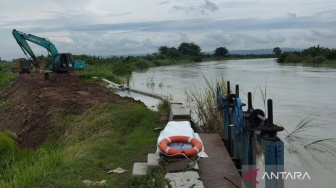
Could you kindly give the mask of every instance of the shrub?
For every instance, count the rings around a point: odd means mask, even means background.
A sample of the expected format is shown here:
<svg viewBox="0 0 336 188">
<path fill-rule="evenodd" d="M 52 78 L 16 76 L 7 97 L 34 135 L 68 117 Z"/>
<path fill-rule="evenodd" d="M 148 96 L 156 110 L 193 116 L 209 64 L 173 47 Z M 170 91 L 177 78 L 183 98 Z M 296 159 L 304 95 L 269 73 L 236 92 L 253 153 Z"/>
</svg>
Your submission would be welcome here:
<svg viewBox="0 0 336 188">
<path fill-rule="evenodd" d="M 161 66 L 161 65 L 160 61 L 156 61 L 158 60 L 154 61 L 154 65 L 157 66 Z"/>
<path fill-rule="evenodd" d="M 135 63 L 135 65 L 137 69 L 142 70 L 147 69 L 149 67 L 147 62 L 144 60 L 142 59 L 140 60 Z"/>
<path fill-rule="evenodd" d="M 318 55 L 320 56 L 316 56 L 312 59 L 312 63 L 316 64 L 320 64 L 328 62 L 328 59 L 324 56 Z"/>
<path fill-rule="evenodd" d="M 296 63 L 300 62 L 300 57 L 294 54 L 290 54 L 286 57 L 285 62 L 288 63 Z"/>
<path fill-rule="evenodd" d="M 195 62 L 202 62 L 202 58 L 200 57 L 194 57 L 193 60 Z"/>
<path fill-rule="evenodd" d="M 282 53 L 277 60 L 278 63 L 284 63 L 287 57 L 287 55 L 288 57 L 290 53 L 286 52 L 284 53 Z"/>
<path fill-rule="evenodd" d="M 313 60 L 312 56 L 308 55 L 309 56 L 304 56 L 306 57 L 302 58 L 301 62 L 304 63 L 312 63 L 312 58 Z"/>
</svg>

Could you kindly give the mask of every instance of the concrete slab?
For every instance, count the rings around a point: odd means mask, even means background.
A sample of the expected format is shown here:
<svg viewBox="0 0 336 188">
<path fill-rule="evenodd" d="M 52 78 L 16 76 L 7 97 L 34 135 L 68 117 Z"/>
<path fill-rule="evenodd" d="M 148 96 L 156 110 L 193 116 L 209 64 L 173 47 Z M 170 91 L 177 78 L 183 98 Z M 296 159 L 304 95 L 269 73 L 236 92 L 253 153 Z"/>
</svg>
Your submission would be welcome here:
<svg viewBox="0 0 336 188">
<path fill-rule="evenodd" d="M 171 104 L 171 108 L 170 112 L 169 121 L 190 121 L 191 117 L 189 113 L 188 113 L 183 105 L 184 104 Z"/>
<path fill-rule="evenodd" d="M 171 188 L 191 188 L 189 187 L 198 188 L 204 188 L 203 182 L 199 180 L 200 178 L 198 173 L 193 171 L 186 171 L 186 172 L 168 173 L 165 175 L 165 179 L 167 179 Z"/>
<path fill-rule="evenodd" d="M 182 105 L 184 103 L 177 101 L 172 100 L 168 102 L 171 104 L 178 104 Z"/>
<path fill-rule="evenodd" d="M 146 176 L 148 172 L 148 170 L 147 163 L 136 162 L 136 164 L 135 162 L 133 166 L 132 177 L 134 178 L 143 177 L 141 176 Z"/>
<path fill-rule="evenodd" d="M 167 172 L 171 172 L 184 171 L 188 168 L 189 160 L 185 158 L 170 158 L 166 157 L 165 159 L 166 161 L 164 165 L 164 167 L 166 171 Z"/>
<path fill-rule="evenodd" d="M 203 142 L 208 158 L 202 158 L 198 161 L 200 177 L 205 187 L 217 187 L 236 188 L 238 187 L 243 188 L 246 186 L 242 182 L 241 176 L 239 174 L 233 162 L 232 161 L 230 156 L 225 147 L 223 142 L 218 134 L 199 134 L 199 135 Z"/>
<path fill-rule="evenodd" d="M 159 168 L 160 167 L 159 162 L 160 156 L 157 154 L 148 154 L 147 161 L 147 165 L 149 172 L 151 172 L 155 169 Z"/>
<path fill-rule="evenodd" d="M 129 88 L 130 91 L 144 95 L 155 98 L 160 100 L 164 100 L 164 96 L 159 94 L 146 91 L 135 89 Z"/>
</svg>

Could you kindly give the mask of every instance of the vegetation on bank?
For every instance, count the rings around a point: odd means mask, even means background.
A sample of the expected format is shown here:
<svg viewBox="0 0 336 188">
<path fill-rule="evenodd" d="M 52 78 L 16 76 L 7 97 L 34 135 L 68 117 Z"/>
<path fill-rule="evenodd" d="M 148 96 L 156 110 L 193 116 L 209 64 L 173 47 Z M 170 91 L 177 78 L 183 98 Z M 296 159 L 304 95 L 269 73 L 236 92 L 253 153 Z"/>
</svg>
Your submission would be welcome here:
<svg viewBox="0 0 336 188">
<path fill-rule="evenodd" d="M 167 112 L 169 107 L 167 101 L 159 105 L 158 112 L 151 111 L 141 104 L 128 102 L 98 104 L 88 110 L 83 114 L 78 115 L 72 114 L 62 114 L 56 109 L 52 112 L 46 112 L 54 115 L 53 117 L 55 124 L 47 141 L 37 149 L 33 150 L 20 148 L 17 144 L 17 135 L 8 131 L 0 132 L 0 187 L 85 187 L 84 180 L 95 182 L 106 180 L 106 187 L 163 187 L 164 181 L 163 174 L 159 172 L 135 182 L 131 179 L 132 168 L 134 162 L 139 162 L 147 160 L 147 154 L 155 152 L 158 133 L 153 131 L 154 127 L 164 126 L 159 121 L 161 112 Z M 120 76 L 130 74 L 129 69 L 118 69 L 117 63 L 123 63 L 119 61 L 115 64 L 101 63 L 96 63 L 89 66 L 87 71 L 77 72 L 79 76 L 93 80 L 91 76 L 102 77 L 113 80 L 121 81 Z M 0 90 L 4 89 L 12 81 L 19 75 L 12 74 L 10 69 L 14 66 L 14 62 L 8 62 L 2 61 L 0 65 Z M 107 174 L 108 170 L 113 170 L 119 167 L 124 168 L 128 172 L 121 174 Z M 4 103 L 0 100 L 0 114 L 6 110 Z M 152 178 L 158 179 L 161 181 L 152 181 Z M 131 57 L 125 59 L 131 59 Z"/>
<path fill-rule="evenodd" d="M 221 135 L 224 133 L 223 126 L 223 119 L 221 111 L 218 110 L 218 108 L 214 108 L 217 106 L 217 86 L 220 85 L 222 89 L 222 95 L 225 96 L 227 95 L 226 82 L 223 77 L 220 78 L 214 82 L 210 82 L 203 74 L 203 80 L 205 83 L 206 87 L 202 88 L 195 86 L 191 89 L 185 91 L 187 98 L 187 105 L 191 112 L 195 116 L 191 117 L 196 124 L 197 132 L 202 133 L 217 133 Z"/>
<path fill-rule="evenodd" d="M 6 86 L 18 76 L 16 74 L 11 74 L 11 67 L 15 66 L 13 62 L 10 62 L 0 61 L 0 91 L 2 91 L 5 87 Z"/>
<path fill-rule="evenodd" d="M 177 47 L 160 46 L 157 52 L 139 56 L 113 56 L 107 57 L 83 55 L 74 55 L 74 58 L 84 60 L 87 64 L 87 70 L 76 74 L 83 78 L 93 80 L 92 77 L 105 78 L 120 84 L 124 83 L 128 84 L 131 77 L 132 72 L 137 70 L 138 71 L 145 70 L 151 67 L 189 63 L 193 62 L 212 61 L 231 59 L 258 58 L 274 58 L 275 54 L 257 55 L 253 54 L 245 55 L 229 54 L 227 47 L 218 47 L 211 53 L 203 53 L 200 47 L 194 43 L 187 43 L 183 42 Z"/>
<path fill-rule="evenodd" d="M 319 45 L 317 46 L 310 47 L 301 51 L 284 52 L 283 53 L 279 47 L 274 48 L 273 52 L 275 53 L 278 58 L 277 61 L 279 63 L 295 63 L 312 64 L 316 65 L 327 64 L 336 64 L 336 49 L 331 49 L 323 47 L 320 47 Z"/>
<path fill-rule="evenodd" d="M 36 150 L 20 149 L 15 142 L 16 136 L 9 132 L 0 133 L 0 187 L 17 187 L 22 188 L 27 187 L 85 187 L 84 180 L 97 181 L 106 180 L 106 187 L 132 187 L 131 175 L 134 162 L 146 161 L 147 154 L 155 152 L 158 133 L 152 130 L 159 125 L 158 120 L 161 112 L 155 112 L 148 109 L 144 106 L 140 104 L 132 102 L 119 102 L 117 103 L 110 103 L 98 104 L 89 109 L 83 114 L 79 115 L 71 114 L 61 114 L 56 108 L 53 114 L 55 125 L 46 143 Z M 120 174 L 110 173 L 106 172 L 120 167 L 128 171 Z M 152 186 L 159 187 L 158 182 Z M 142 184 L 145 182 L 137 182 Z"/>
<path fill-rule="evenodd" d="M 87 66 L 87 70 L 82 72 L 78 72 L 78 76 L 92 81 L 96 81 L 100 79 L 92 79 L 92 77 L 105 78 L 117 83 L 127 83 L 131 77 L 132 72 L 136 70 L 143 70 L 157 66 L 163 66 L 195 62 L 210 61 L 214 61 L 232 59 L 257 58 L 274 58 L 275 54 L 251 54 L 245 55 L 229 54 L 229 50 L 225 47 L 218 47 L 212 52 L 202 52 L 202 49 L 196 43 L 191 43 L 183 42 L 177 47 L 159 46 L 157 52 L 144 55 L 112 56 L 106 57 L 91 55 L 73 55 L 74 59 L 84 60 Z M 47 62 L 51 59 L 42 55 L 37 58 Z M 15 58 L 13 62 L 18 61 Z"/>
</svg>

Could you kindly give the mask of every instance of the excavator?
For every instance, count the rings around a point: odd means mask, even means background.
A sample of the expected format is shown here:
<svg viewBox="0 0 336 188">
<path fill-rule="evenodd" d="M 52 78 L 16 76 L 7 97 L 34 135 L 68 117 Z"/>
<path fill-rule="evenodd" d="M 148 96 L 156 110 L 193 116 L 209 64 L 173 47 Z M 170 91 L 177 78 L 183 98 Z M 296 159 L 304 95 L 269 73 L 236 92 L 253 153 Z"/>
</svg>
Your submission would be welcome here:
<svg viewBox="0 0 336 188">
<path fill-rule="evenodd" d="M 47 39 L 32 35 L 33 34 L 27 34 L 23 32 L 18 31 L 15 29 L 13 29 L 12 33 L 17 42 L 29 60 L 22 60 L 17 63 L 19 66 L 19 73 L 30 73 L 32 69 L 32 64 L 36 68 L 40 70 L 47 64 L 37 58 L 27 42 L 28 41 L 36 44 L 46 48 L 48 52 L 51 56 L 50 65 L 50 70 L 57 73 L 65 73 L 70 72 L 74 70 L 85 70 L 85 62 L 81 60 L 76 60 L 74 61 L 71 53 L 58 53 L 58 51 L 54 44 Z M 30 58 L 28 57 L 27 53 L 29 54 Z"/>
</svg>

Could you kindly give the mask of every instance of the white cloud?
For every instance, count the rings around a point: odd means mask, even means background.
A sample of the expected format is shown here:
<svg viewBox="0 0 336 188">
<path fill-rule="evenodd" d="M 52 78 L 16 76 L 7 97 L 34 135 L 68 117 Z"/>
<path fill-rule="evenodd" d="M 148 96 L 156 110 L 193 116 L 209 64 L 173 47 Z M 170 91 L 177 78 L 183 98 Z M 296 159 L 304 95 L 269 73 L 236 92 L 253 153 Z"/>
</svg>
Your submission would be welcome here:
<svg viewBox="0 0 336 188">
<path fill-rule="evenodd" d="M 214 3 L 209 1 L 210 0 L 203 0 L 201 1 L 195 0 L 191 3 L 185 3 L 181 2 L 182 5 L 174 5 L 171 9 L 174 11 L 182 11 L 187 14 L 203 14 L 201 15 L 212 13 L 219 10 L 218 6 Z"/>
</svg>

